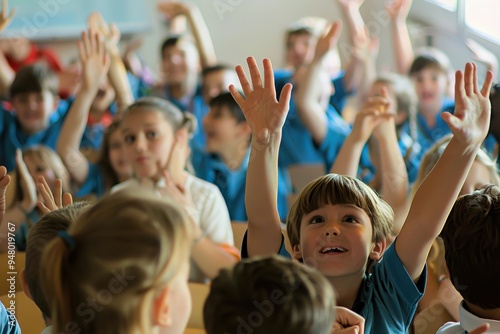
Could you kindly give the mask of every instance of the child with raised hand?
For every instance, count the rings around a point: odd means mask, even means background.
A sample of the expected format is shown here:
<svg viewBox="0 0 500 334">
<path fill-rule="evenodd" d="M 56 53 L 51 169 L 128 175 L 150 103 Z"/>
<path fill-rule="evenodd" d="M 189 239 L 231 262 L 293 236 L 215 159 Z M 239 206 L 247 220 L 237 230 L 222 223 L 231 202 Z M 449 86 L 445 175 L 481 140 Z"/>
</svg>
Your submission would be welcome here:
<svg viewBox="0 0 500 334">
<path fill-rule="evenodd" d="M 83 333 L 155 333 L 160 332 L 178 334 L 183 332 L 187 323 L 191 307 L 188 285 L 189 257 L 192 238 L 186 218 L 176 205 L 146 193 L 138 194 L 117 193 L 108 196 L 80 215 L 69 232 L 62 231 L 46 246 L 42 258 L 41 284 L 46 300 L 50 300 L 50 307 L 53 332 L 62 332 L 68 330 L 68 326 Z"/>
<path fill-rule="evenodd" d="M 117 39 L 116 32 L 105 36 L 103 32 L 99 33 L 93 28 L 99 28 L 103 23 L 99 16 L 93 19 L 92 27 L 89 33 L 83 32 L 79 47 L 80 59 L 83 65 L 82 83 L 79 91 L 63 125 L 57 146 L 57 150 L 69 171 L 72 179 L 80 189 L 80 196 L 93 194 L 100 197 L 113 186 L 119 182 L 125 181 L 133 174 L 130 166 L 123 157 L 120 147 L 124 145 L 117 131 L 118 125 L 112 124 L 104 135 L 103 147 L 100 160 L 98 164 L 91 163 L 80 150 L 80 143 L 86 127 L 88 116 L 100 83 L 106 77 L 110 64 L 108 49 L 112 52 L 111 66 L 114 72 L 109 74 L 111 82 L 115 83 L 117 94 L 118 108 L 125 108 L 133 99 L 130 94 L 130 88 L 126 82 L 126 76 L 123 75 L 121 59 L 117 59 L 116 48 Z"/>
<path fill-rule="evenodd" d="M 209 30 L 201 13 L 196 5 L 172 0 L 159 2 L 156 9 L 170 19 L 185 17 L 189 25 L 191 33 L 194 38 L 195 43 L 188 39 L 185 34 L 168 37 L 161 46 L 161 57 L 162 61 L 161 68 L 164 83 L 154 91 L 152 95 L 165 98 L 176 105 L 182 111 L 189 111 L 194 115 L 199 125 L 208 109 L 204 102 L 200 85 L 199 75 L 201 70 L 216 64 L 217 60 Z M 202 129 L 199 127 L 193 137 L 192 142 L 200 148 L 204 148 L 204 138 Z"/>
<path fill-rule="evenodd" d="M 205 328 L 208 334 L 245 332 L 251 332 L 255 329 L 263 333 L 281 332 L 310 334 L 351 333 L 363 333 L 363 319 L 344 309 L 335 310 L 335 293 L 324 276 L 316 270 L 277 256 L 242 261 L 232 268 L 222 270 L 212 283 L 210 292 L 205 303 L 204 312 L 204 318 Z"/>
<path fill-rule="evenodd" d="M 15 199 L 6 212 L 6 220 L 10 222 L 16 226 L 16 238 L 15 240 L 17 249 L 21 251 L 25 251 L 28 232 L 32 225 L 36 223 L 41 216 L 43 212 L 37 205 L 39 198 L 43 194 L 37 186 L 38 179 L 43 176 L 46 181 L 47 188 L 53 191 L 58 187 L 59 178 L 64 186 L 64 192 L 69 192 L 70 188 L 69 174 L 58 155 L 48 147 L 40 146 L 32 146 L 22 151 L 18 150 L 16 154 L 17 173 Z M 0 226 L 1 234 L 3 238 L 7 238 L 7 225 Z M 7 244 L 6 240 L 1 239 L 2 251 L 5 251 Z"/>
<path fill-rule="evenodd" d="M 287 230 L 295 259 L 317 267 L 329 280 L 339 294 L 337 301 L 338 305 L 350 308 L 366 318 L 366 332 L 371 333 L 391 332 L 396 333 L 406 333 L 425 286 L 426 276 L 425 263 L 432 243 L 440 232 L 453 203 L 460 190 L 488 128 L 490 108 L 488 96 L 492 78 L 489 72 L 481 92 L 477 86 L 476 70 L 474 64 L 466 64 L 465 74 L 458 71 L 456 77 L 456 105 L 455 116 L 445 112 L 443 117 L 455 134 L 439 162 L 420 187 L 412 203 L 411 209 L 400 233 L 393 244 L 387 249 L 387 239 L 390 234 L 393 221 L 393 211 L 370 188 L 359 181 L 346 176 L 328 175 L 312 182 L 302 191 L 290 211 L 287 221 Z M 231 87 L 231 91 L 247 117 L 259 145 L 252 145 L 253 156 L 247 177 L 247 206 L 249 221 L 247 240 L 248 255 L 252 256 L 277 253 L 284 244 L 276 209 L 273 205 L 276 194 L 276 169 L 277 153 L 283 120 L 286 115 L 291 86 L 285 86 L 279 104 L 275 98 L 271 65 L 268 59 L 264 61 L 265 83 L 263 88 L 258 69 L 254 59 L 250 57 L 248 61 L 254 89 L 251 88 L 241 66 L 237 68 L 246 99 Z M 384 260 L 371 266 L 383 256 Z"/>
<path fill-rule="evenodd" d="M 190 274 L 191 280 L 201 282 L 216 276 L 219 270 L 232 264 L 240 258 L 235 250 L 229 215 L 224 199 L 216 186 L 200 179 L 184 171 L 189 154 L 189 137 L 194 132 L 193 116 L 188 113 L 183 113 L 170 102 L 157 98 L 149 97 L 136 100 L 124 113 L 121 123 L 121 131 L 125 144 L 125 151 L 127 159 L 132 165 L 134 176 L 128 180 L 113 187 L 112 191 L 135 191 L 140 188 L 156 189 L 163 188 L 167 185 L 173 192 L 177 187 L 184 195 L 186 200 L 194 204 L 191 213 L 199 218 L 194 221 L 201 231 L 196 237 L 192 250 L 192 258 L 194 262 Z"/>
</svg>

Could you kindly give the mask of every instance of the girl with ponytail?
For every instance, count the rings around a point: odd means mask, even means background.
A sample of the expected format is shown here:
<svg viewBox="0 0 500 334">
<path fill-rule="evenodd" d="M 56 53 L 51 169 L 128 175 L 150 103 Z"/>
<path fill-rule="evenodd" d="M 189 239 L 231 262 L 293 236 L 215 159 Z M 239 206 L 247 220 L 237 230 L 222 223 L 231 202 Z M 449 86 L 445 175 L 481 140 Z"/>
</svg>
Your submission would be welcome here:
<svg viewBox="0 0 500 334">
<path fill-rule="evenodd" d="M 42 287 L 51 310 L 52 332 L 57 333 L 79 332 L 96 334 L 158 333 L 180 334 L 184 331 L 189 317 L 191 306 L 188 284 L 189 259 L 191 234 L 185 216 L 176 204 L 148 194 L 117 193 L 106 197 L 80 215 L 68 232 L 63 231 L 46 246 L 42 258 Z"/>
</svg>

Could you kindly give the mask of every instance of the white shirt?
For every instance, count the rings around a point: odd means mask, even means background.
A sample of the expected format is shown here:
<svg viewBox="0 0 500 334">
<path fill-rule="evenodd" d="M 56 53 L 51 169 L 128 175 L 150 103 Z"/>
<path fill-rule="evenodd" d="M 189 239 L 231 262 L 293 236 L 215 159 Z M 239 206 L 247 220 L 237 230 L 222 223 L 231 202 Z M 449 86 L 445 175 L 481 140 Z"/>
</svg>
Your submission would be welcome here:
<svg viewBox="0 0 500 334">
<path fill-rule="evenodd" d="M 465 309 L 463 305 L 465 301 L 462 301 L 460 305 L 459 310 L 460 323 L 456 323 L 450 322 L 441 327 L 436 334 L 463 334 L 467 331 L 468 332 L 472 332 L 473 330 L 486 323 L 489 323 L 490 327 L 488 331 L 485 332 L 485 334 L 496 334 L 500 333 L 500 321 L 495 320 L 483 319 L 476 316 L 471 313 Z"/>
<path fill-rule="evenodd" d="M 234 242 L 229 213 L 223 197 L 218 187 L 210 183 L 189 174 L 184 187 L 190 191 L 192 198 L 194 204 L 199 213 L 199 227 L 210 240 L 217 244 L 222 244 L 234 246 Z M 140 187 L 148 189 L 154 189 L 162 185 L 165 180 L 159 180 L 155 186 L 152 181 L 140 183 L 137 179 L 132 178 L 115 186 L 111 190 L 112 193 L 126 189 L 136 189 Z M 191 259 L 190 281 L 197 282 L 206 282 L 208 279 L 201 271 L 197 265 Z"/>
</svg>

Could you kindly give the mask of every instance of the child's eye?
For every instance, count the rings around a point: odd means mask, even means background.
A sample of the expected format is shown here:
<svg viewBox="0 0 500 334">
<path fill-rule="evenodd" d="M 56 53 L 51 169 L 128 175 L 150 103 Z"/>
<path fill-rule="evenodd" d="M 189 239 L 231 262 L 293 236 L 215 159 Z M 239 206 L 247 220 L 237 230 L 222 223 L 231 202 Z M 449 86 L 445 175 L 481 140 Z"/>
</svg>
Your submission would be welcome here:
<svg viewBox="0 0 500 334">
<path fill-rule="evenodd" d="M 314 217 L 310 220 L 311 225 L 312 224 L 316 224 L 323 223 L 325 221 L 323 217 L 319 216 L 316 216 Z"/>
<path fill-rule="evenodd" d="M 124 138 L 124 142 L 129 145 L 133 143 L 135 140 L 135 136 L 131 135 L 126 135 Z"/>
<path fill-rule="evenodd" d="M 358 220 L 355 216 L 349 215 L 347 217 L 346 215 L 343 219 L 344 222 L 353 223 L 357 223 L 358 221 Z"/>
<path fill-rule="evenodd" d="M 157 137 L 158 137 L 158 133 L 155 131 L 149 131 L 147 132 L 146 133 L 146 137 L 149 139 L 153 139 Z"/>
</svg>

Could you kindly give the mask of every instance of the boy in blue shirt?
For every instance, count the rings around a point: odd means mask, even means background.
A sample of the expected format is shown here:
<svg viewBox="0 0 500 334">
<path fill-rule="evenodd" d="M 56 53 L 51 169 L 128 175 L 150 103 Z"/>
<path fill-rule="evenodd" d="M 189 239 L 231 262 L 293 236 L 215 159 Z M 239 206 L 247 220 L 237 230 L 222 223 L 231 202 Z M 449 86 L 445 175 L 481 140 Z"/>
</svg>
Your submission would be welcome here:
<svg viewBox="0 0 500 334">
<path fill-rule="evenodd" d="M 55 148 L 62 123 L 68 109 L 68 102 L 59 100 L 57 93 L 58 89 L 57 75 L 45 66 L 38 64 L 34 64 L 22 68 L 17 74 L 10 88 L 10 96 L 14 111 L 11 113 L 5 110 L 0 110 L 0 165 L 4 165 L 10 173 L 15 168 L 15 152 L 17 148 L 21 149 L 27 146 L 38 144 L 43 144 L 55 150 Z"/>
<path fill-rule="evenodd" d="M 490 104 L 488 98 L 492 77 L 489 72 L 481 92 L 477 85 L 476 66 L 468 63 L 464 73 L 457 71 L 455 88 L 456 100 L 455 116 L 446 112 L 443 117 L 454 133 L 453 138 L 437 164 L 419 188 L 412 202 L 410 211 L 400 233 L 392 245 L 387 249 L 394 214 L 392 209 L 375 194 L 373 190 L 360 181 L 346 176 L 331 174 L 317 179 L 306 186 L 292 206 L 287 219 L 287 232 L 295 259 L 320 270 L 335 288 L 338 293 L 337 304 L 354 310 L 366 319 L 365 333 L 407 333 L 418 302 L 424 293 L 426 278 L 426 260 L 434 239 L 439 235 L 448 214 L 463 184 L 488 129 L 490 113 Z M 242 67 L 238 65 L 237 70 L 245 97 L 240 94 L 231 86 L 230 91 L 242 109 L 253 132 L 246 198 L 248 221 L 248 256 L 275 254 L 283 244 L 283 238 L 276 208 L 277 155 L 281 137 L 281 129 L 287 114 L 292 85 L 285 85 L 278 102 L 274 88 L 272 65 L 268 59 L 264 60 L 264 79 L 262 81 L 255 58 L 247 58 L 251 76 L 251 86 Z"/>
<path fill-rule="evenodd" d="M 247 221 L 247 216 L 245 208 L 245 197 L 246 175 L 250 152 L 249 148 L 251 131 L 240 108 L 233 98 L 230 93 L 224 93 L 211 100 L 209 111 L 203 120 L 203 129 L 206 136 L 206 152 L 194 148 L 192 162 L 197 176 L 218 186 L 224 198 L 232 221 Z M 287 184 L 280 172 L 278 183 L 278 200 L 277 204 L 281 219 L 285 220 L 287 213 Z"/>
</svg>

